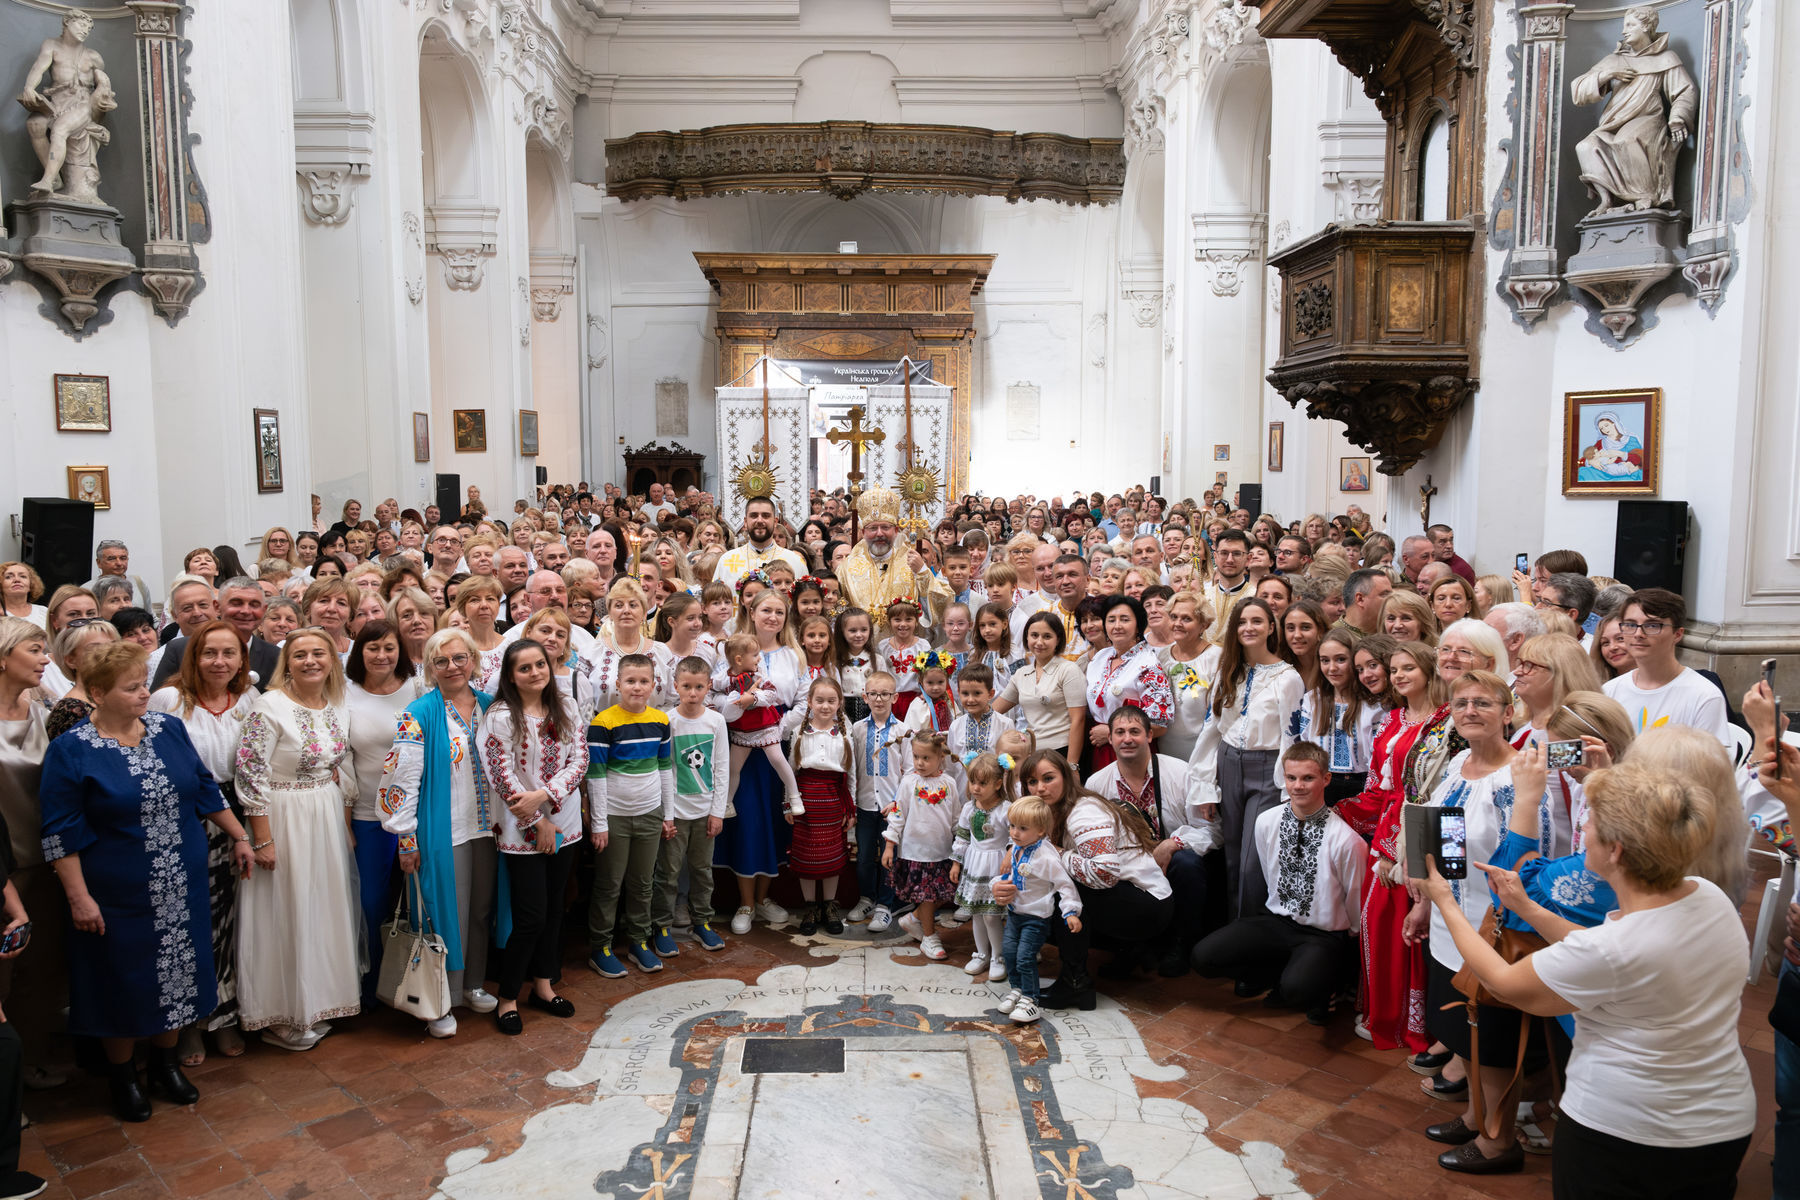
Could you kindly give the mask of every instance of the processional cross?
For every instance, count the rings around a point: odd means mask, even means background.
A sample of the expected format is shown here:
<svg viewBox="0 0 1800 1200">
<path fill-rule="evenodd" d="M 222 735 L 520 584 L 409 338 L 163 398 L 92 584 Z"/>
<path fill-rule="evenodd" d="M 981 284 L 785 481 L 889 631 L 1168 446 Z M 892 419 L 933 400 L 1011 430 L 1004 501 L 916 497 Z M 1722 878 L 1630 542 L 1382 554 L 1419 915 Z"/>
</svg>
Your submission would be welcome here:
<svg viewBox="0 0 1800 1200">
<path fill-rule="evenodd" d="M 886 433 L 878 428 L 866 430 L 861 422 L 866 408 L 852 408 L 846 418 L 838 418 L 848 422 L 849 430 L 831 429 L 826 434 L 827 440 L 834 444 L 849 442 L 851 449 L 851 468 L 847 475 L 851 488 L 851 539 L 853 544 L 859 540 L 858 517 L 856 502 L 862 491 L 861 484 L 864 478 L 861 468 L 861 457 L 867 446 L 883 444 Z"/>
</svg>

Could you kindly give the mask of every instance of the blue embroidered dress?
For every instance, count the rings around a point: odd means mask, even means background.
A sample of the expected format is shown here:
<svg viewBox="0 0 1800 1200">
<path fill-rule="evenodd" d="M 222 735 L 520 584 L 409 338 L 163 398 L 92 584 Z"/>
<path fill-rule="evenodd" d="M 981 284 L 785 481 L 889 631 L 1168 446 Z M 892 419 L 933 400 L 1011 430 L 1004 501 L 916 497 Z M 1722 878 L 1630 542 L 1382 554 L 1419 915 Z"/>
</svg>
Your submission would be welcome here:
<svg viewBox="0 0 1800 1200">
<path fill-rule="evenodd" d="M 172 1030 L 211 1014 L 217 1004 L 207 872 L 208 838 L 201 819 L 226 807 L 223 795 L 178 718 L 150 712 L 144 716 L 145 734 L 137 746 L 126 748 L 83 723 L 49 744 L 40 781 L 43 855 L 49 861 L 79 854 L 83 878 L 105 924 L 103 935 L 68 929 L 67 953 L 70 989 L 69 1032 L 78 1036 L 135 1038 Z"/>
</svg>

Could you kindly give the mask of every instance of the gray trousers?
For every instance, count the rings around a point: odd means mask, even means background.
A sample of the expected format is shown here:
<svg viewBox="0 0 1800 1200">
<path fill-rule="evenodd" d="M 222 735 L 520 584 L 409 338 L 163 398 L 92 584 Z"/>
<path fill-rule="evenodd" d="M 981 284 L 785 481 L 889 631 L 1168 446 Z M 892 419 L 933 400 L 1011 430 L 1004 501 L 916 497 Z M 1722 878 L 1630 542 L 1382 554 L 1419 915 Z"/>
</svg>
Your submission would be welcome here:
<svg viewBox="0 0 1800 1200">
<path fill-rule="evenodd" d="M 689 874 L 689 906 L 694 926 L 710 923 L 716 915 L 711 904 L 714 889 L 713 872 L 713 838 L 706 834 L 707 817 L 675 820 L 676 837 L 661 842 L 656 870 L 651 922 L 654 927 L 665 928 L 673 924 L 682 870 L 685 865 Z"/>
<path fill-rule="evenodd" d="M 484 987 L 487 977 L 487 961 L 492 928 L 497 881 L 498 857 L 496 843 L 492 837 L 481 837 L 453 848 L 453 856 L 463 962 L 463 969 L 447 972 L 452 1005 L 461 1005 L 463 992 Z"/>
<path fill-rule="evenodd" d="M 1226 856 L 1228 887 L 1227 893 L 1231 919 L 1264 912 L 1267 885 L 1256 848 L 1254 834 L 1257 817 L 1282 800 L 1273 775 L 1278 752 L 1241 750 L 1225 745 L 1219 749 L 1217 769 L 1224 848 Z"/>
</svg>

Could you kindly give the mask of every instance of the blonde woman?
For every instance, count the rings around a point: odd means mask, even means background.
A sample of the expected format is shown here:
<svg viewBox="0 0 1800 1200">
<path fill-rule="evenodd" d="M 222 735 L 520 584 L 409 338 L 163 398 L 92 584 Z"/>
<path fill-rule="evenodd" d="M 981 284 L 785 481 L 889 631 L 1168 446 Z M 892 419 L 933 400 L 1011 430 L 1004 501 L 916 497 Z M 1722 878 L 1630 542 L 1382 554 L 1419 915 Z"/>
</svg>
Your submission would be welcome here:
<svg viewBox="0 0 1800 1200">
<path fill-rule="evenodd" d="M 32 566 L 18 561 L 0 562 L 0 614 L 27 620 L 43 629 L 46 625 L 48 609 L 40 603 L 45 593 L 45 583 Z"/>
<path fill-rule="evenodd" d="M 1380 630 L 1401 643 L 1416 641 L 1435 648 L 1438 642 L 1441 626 L 1425 599 L 1415 592 L 1408 590 L 1398 590 L 1389 594 L 1382 606 L 1380 618 Z"/>
<path fill-rule="evenodd" d="M 696 580 L 683 549 L 675 538 L 666 535 L 657 537 L 647 548 L 646 553 L 661 569 L 663 579 L 676 584 L 676 590 L 695 590 Z"/>
<path fill-rule="evenodd" d="M 246 1031 L 264 1030 L 264 1042 L 291 1051 L 308 1051 L 330 1032 L 329 1020 L 360 1012 L 360 923 L 357 873 L 351 849 L 350 818 L 357 784 L 350 753 L 345 677 L 334 635 L 318 627 L 304 627 L 289 635 L 269 687 L 246 718 L 237 757 L 237 792 L 250 826 L 255 868 L 239 888 L 238 991 L 241 1024 Z"/>
<path fill-rule="evenodd" d="M 287 563 L 290 571 L 299 571 L 301 567 L 296 551 L 295 538 L 285 527 L 276 526 L 269 529 L 263 536 L 257 552 L 254 557 L 257 562 L 272 558 L 280 559 Z"/>
<path fill-rule="evenodd" d="M 95 706 L 81 675 L 84 659 L 97 645 L 121 641 L 118 632 L 110 623 L 93 618 L 79 618 L 71 622 L 51 639 L 50 654 L 53 664 L 69 679 L 74 681 L 66 693 L 50 708 L 46 723 L 47 734 L 53 740 L 88 719 Z"/>
<path fill-rule="evenodd" d="M 474 687 L 491 693 L 491 682 L 496 675 L 504 648 L 504 638 L 495 628 L 504 589 L 493 576 L 472 576 L 461 583 L 457 590 L 453 610 L 461 615 L 481 659 L 473 679 Z"/>
<path fill-rule="evenodd" d="M 608 591 L 606 601 L 606 625 L 595 640 L 594 659 L 589 675 L 596 711 L 602 711 L 619 701 L 618 671 L 620 660 L 630 654 L 650 655 L 655 662 L 655 684 L 652 695 L 673 691 L 672 670 L 674 663 L 666 645 L 653 640 L 652 631 L 646 624 L 650 604 L 643 588 L 634 578 L 617 579 Z"/>
<path fill-rule="evenodd" d="M 1484 575 L 1477 578 L 1474 585 L 1476 601 L 1476 617 L 1485 617 L 1488 611 L 1498 604 L 1513 602 L 1517 597 L 1510 579 L 1500 575 Z"/>
<path fill-rule="evenodd" d="M 422 661 L 425 644 L 436 628 L 438 609 L 427 593 L 419 588 L 402 586 L 395 589 L 389 598 L 386 615 L 387 621 L 394 627 L 411 662 L 417 664 Z"/>
<path fill-rule="evenodd" d="M 572 699 L 581 715 L 584 724 L 600 711 L 587 663 L 572 646 L 572 623 L 567 613 L 561 608 L 549 608 L 531 615 L 523 626 L 523 638 L 537 641 L 543 646 L 561 694 Z"/>
<path fill-rule="evenodd" d="M 352 641 L 348 626 L 361 600 L 360 588 L 344 579 L 327 577 L 318 580 L 308 587 L 299 605 L 307 626 L 322 629 L 333 641 L 335 650 L 340 656 L 348 654 Z"/>
</svg>

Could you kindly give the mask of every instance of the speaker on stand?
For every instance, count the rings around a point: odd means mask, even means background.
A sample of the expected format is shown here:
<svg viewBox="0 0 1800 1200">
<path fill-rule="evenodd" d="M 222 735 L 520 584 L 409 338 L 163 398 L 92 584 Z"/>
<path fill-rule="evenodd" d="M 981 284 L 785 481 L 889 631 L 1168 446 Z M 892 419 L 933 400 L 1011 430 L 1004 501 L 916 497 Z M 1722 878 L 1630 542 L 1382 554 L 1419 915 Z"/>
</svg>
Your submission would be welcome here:
<svg viewBox="0 0 1800 1200">
<path fill-rule="evenodd" d="M 1689 506 L 1685 501 L 1623 500 L 1618 503 L 1613 576 L 1634 589 L 1657 587 L 1684 594 L 1685 550 L 1689 535 Z"/>
<path fill-rule="evenodd" d="M 1237 487 L 1238 506 L 1247 511 L 1253 521 L 1262 514 L 1262 487 L 1261 483 L 1245 483 Z"/>
<path fill-rule="evenodd" d="M 21 560 L 35 570 L 43 580 L 47 595 L 63 584 L 82 584 L 97 573 L 93 557 L 93 525 L 95 508 L 91 502 L 54 498 L 28 498 L 22 500 Z"/>
<path fill-rule="evenodd" d="M 440 511 L 440 520 L 446 522 L 454 522 L 460 514 L 462 506 L 460 475 L 439 473 L 436 477 L 435 502 Z"/>
</svg>

